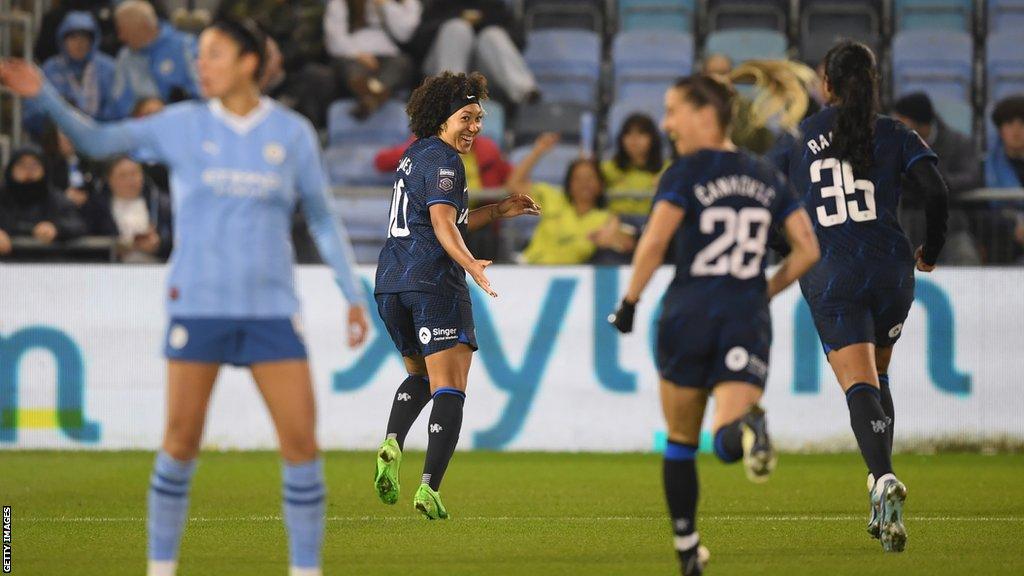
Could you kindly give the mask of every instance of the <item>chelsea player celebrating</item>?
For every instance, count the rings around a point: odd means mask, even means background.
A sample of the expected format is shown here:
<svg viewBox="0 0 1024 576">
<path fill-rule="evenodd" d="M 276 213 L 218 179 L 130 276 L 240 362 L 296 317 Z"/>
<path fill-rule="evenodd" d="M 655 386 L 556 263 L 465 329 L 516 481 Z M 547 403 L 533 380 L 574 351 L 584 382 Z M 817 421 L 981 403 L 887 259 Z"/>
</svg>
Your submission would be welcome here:
<svg viewBox="0 0 1024 576">
<path fill-rule="evenodd" d="M 681 79 L 666 92 L 664 126 L 680 156 L 661 177 L 650 218 L 634 255 L 633 274 L 621 306 L 609 319 L 620 332 L 631 332 L 635 307 L 647 283 L 664 259 L 669 244 L 674 242 L 676 275 L 665 294 L 657 332 L 657 366 L 661 377 L 660 394 L 669 436 L 663 463 L 664 488 L 675 536 L 674 542 L 684 576 L 701 575 L 708 556 L 696 530 L 698 486 L 695 459 L 706 402 L 712 394 L 716 405 L 713 423 L 715 453 L 726 463 L 743 459 L 749 479 L 763 483 L 776 465 L 763 410 L 758 406 L 767 379 L 771 331 L 768 301 L 809 270 L 820 256 L 808 217 L 794 197 L 784 177 L 765 162 L 737 149 L 728 137 L 735 95 L 734 89 L 704 74 Z M 767 237 L 773 223 L 782 226 L 794 249 L 767 282 L 764 274 Z"/>
<path fill-rule="evenodd" d="M 11 60 L 0 65 L 0 80 L 17 94 L 34 98 L 83 152 L 96 158 L 134 151 L 170 166 L 175 224 L 175 246 L 170 265 L 168 300 L 170 319 L 165 351 L 168 361 L 167 421 L 161 449 L 156 458 L 149 491 L 148 544 L 150 576 L 173 576 L 210 394 L 221 364 L 249 366 L 276 428 L 283 460 L 284 518 L 289 537 L 291 575 L 298 576 L 320 575 L 320 551 L 324 528 L 325 484 L 316 440 L 314 396 L 305 347 L 296 322 L 299 307 L 294 288 L 290 228 L 295 202 L 300 201 L 323 259 L 330 265 L 349 304 L 349 345 L 359 345 L 365 334 L 364 296 L 354 276 L 350 245 L 329 211 L 316 134 L 309 122 L 259 94 L 257 83 L 264 60 L 265 37 L 250 23 L 219 22 L 204 30 L 199 41 L 198 71 L 207 102 L 191 101 L 175 105 L 152 117 L 101 126 L 71 109 L 31 64 Z"/>
<path fill-rule="evenodd" d="M 407 106 L 411 130 L 418 139 L 408 147 L 396 171 L 386 241 L 380 254 L 376 276 L 375 295 L 379 313 L 394 343 L 402 355 L 409 375 L 398 388 L 392 407 L 385 439 L 377 453 L 375 489 L 383 503 L 395 504 L 399 496 L 399 471 L 405 436 L 422 409 L 433 399 L 428 427 L 429 439 L 421 484 L 414 497 L 414 507 L 429 519 L 445 519 L 449 516 L 438 491 L 460 434 L 467 381 L 473 353 L 477 348 L 470 296 L 464 275 L 468 272 L 485 293 L 497 297 L 483 271 L 492 262 L 474 258 L 461 236 L 468 230 L 480 229 L 497 219 L 539 213 L 540 208 L 528 195 L 512 194 L 500 202 L 470 211 L 464 167 L 459 154 L 468 153 L 481 129 L 484 112 L 480 102 L 487 97 L 486 79 L 480 74 L 443 74 L 428 78 L 413 92 Z"/>
<path fill-rule="evenodd" d="M 823 251 L 822 262 L 799 281 L 828 360 L 847 399 L 852 429 L 870 473 L 868 479 L 871 507 L 868 532 L 879 539 L 885 551 L 903 551 L 907 537 L 902 518 L 907 489 L 894 475 L 891 459 L 894 411 L 887 368 L 914 298 L 914 270 L 932 272 L 945 239 L 947 211 L 947 188 L 936 166 L 937 157 L 916 133 L 895 120 L 877 114 L 878 75 L 873 53 L 864 44 L 848 41 L 835 45 L 825 56 L 825 85 L 829 106 L 801 123 L 801 135 L 793 145 L 773 152 L 777 165 L 787 173 L 806 204 Z M 926 197 L 927 239 L 915 252 L 899 224 L 897 213 L 903 175 L 919 187 Z"/>
</svg>

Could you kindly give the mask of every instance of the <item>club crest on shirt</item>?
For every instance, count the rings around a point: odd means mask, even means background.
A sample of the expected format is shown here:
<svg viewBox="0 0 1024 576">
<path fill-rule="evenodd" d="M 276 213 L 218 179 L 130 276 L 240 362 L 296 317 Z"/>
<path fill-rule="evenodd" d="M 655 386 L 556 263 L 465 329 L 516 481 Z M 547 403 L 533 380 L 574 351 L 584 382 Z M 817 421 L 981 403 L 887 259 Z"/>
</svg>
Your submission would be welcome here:
<svg viewBox="0 0 1024 576">
<path fill-rule="evenodd" d="M 173 73 L 175 68 L 174 63 L 172 59 L 164 59 L 159 65 L 159 72 L 163 75 L 169 75 Z"/>
<path fill-rule="evenodd" d="M 280 144 L 271 142 L 264 146 L 263 151 L 263 156 L 266 162 L 273 165 L 279 165 L 284 161 L 285 155 L 285 148 Z"/>
</svg>

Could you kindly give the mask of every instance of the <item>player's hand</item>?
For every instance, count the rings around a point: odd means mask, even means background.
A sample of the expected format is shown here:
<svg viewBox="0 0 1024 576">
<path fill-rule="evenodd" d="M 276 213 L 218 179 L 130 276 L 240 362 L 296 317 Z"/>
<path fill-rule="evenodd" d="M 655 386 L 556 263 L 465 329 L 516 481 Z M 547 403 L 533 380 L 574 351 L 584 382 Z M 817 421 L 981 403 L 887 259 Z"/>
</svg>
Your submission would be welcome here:
<svg viewBox="0 0 1024 576">
<path fill-rule="evenodd" d="M 633 329 L 636 304 L 629 302 L 624 298 L 620 304 L 619 308 L 608 317 L 608 321 L 620 332 L 626 334 L 631 333 Z"/>
<path fill-rule="evenodd" d="M 4 230 L 0 230 L 0 256 L 10 254 L 13 250 L 13 245 L 11 241 L 10 237 Z"/>
<path fill-rule="evenodd" d="M 21 59 L 7 59 L 0 62 L 0 82 L 10 90 L 20 97 L 31 98 L 39 94 L 43 85 L 43 77 L 38 68 L 33 64 Z"/>
<path fill-rule="evenodd" d="M 348 345 L 354 348 L 360 346 L 365 340 L 368 333 L 368 320 L 367 322 L 365 307 L 358 305 L 349 306 L 347 323 L 348 335 Z"/>
<path fill-rule="evenodd" d="M 534 143 L 533 150 L 542 155 L 547 153 L 559 142 L 560 138 L 559 134 L 555 132 L 545 132 L 538 136 Z"/>
<path fill-rule="evenodd" d="M 935 265 L 929 265 L 923 261 L 923 246 L 919 246 L 915 251 L 916 267 L 918 271 L 929 273 L 935 269 Z"/>
<path fill-rule="evenodd" d="M 150 254 L 156 254 L 160 247 L 161 242 L 158 234 L 152 229 L 143 234 L 138 235 L 134 238 L 133 243 L 134 248 L 143 252 Z"/>
<path fill-rule="evenodd" d="M 377 59 L 375 55 L 368 53 L 361 53 L 356 55 L 355 59 L 370 71 L 375 72 L 379 70 L 380 66 L 379 60 Z"/>
<path fill-rule="evenodd" d="M 52 223 L 47 221 L 37 223 L 33 229 L 33 237 L 43 243 L 48 244 L 54 241 L 58 234 L 56 226 Z"/>
<path fill-rule="evenodd" d="M 484 269 L 493 262 L 489 260 L 475 260 L 466 267 L 466 271 L 468 272 L 479 287 L 486 293 L 492 297 L 498 297 L 497 293 L 492 289 L 488 279 L 484 273 Z"/>
<path fill-rule="evenodd" d="M 69 187 L 65 192 L 66 198 L 76 206 L 80 208 L 88 202 L 89 196 L 87 192 L 79 188 Z"/>
<path fill-rule="evenodd" d="M 510 218 L 526 214 L 529 215 L 539 215 L 541 208 L 529 195 L 519 193 L 515 193 L 510 195 L 497 204 L 496 209 L 497 218 Z"/>
</svg>

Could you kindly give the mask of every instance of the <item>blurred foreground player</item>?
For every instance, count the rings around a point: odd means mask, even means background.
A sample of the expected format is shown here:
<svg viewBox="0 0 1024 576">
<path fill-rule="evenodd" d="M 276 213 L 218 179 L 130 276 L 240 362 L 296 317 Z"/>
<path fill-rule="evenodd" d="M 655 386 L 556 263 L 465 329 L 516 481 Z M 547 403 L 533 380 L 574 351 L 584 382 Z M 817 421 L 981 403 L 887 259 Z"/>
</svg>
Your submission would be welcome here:
<svg viewBox="0 0 1024 576">
<path fill-rule="evenodd" d="M 405 152 L 396 171 L 386 241 L 380 253 L 376 276 L 375 296 L 380 316 L 404 361 L 408 375 L 397 390 L 387 426 L 386 437 L 378 451 L 374 484 L 379 498 L 386 504 L 395 504 L 399 496 L 399 472 L 405 437 L 422 409 L 433 399 L 428 427 L 429 439 L 421 484 L 414 497 L 414 505 L 428 520 L 449 518 L 438 489 L 456 446 L 461 428 L 467 381 L 473 352 L 477 349 L 471 299 L 465 277 L 467 271 L 486 294 L 497 297 L 483 271 L 492 261 L 475 259 L 466 246 L 463 233 L 484 227 L 498 219 L 539 213 L 540 207 L 526 194 L 514 194 L 497 203 L 470 210 L 464 166 L 459 155 L 469 153 L 482 127 L 484 112 L 480 102 L 488 97 L 486 81 L 482 74 L 445 74 L 429 77 L 413 93 L 407 105 L 411 130 L 417 139 Z"/>
<path fill-rule="evenodd" d="M 908 490 L 894 475 L 891 459 L 894 413 L 888 371 L 894 344 L 898 340 L 914 298 L 914 269 L 931 273 L 945 240 L 947 212 L 947 188 L 936 166 L 937 157 L 916 133 L 895 120 L 878 114 L 878 77 L 874 54 L 864 44 L 848 41 L 836 45 L 825 55 L 825 91 L 829 105 L 800 124 L 800 135 L 792 146 L 773 152 L 774 161 L 789 177 L 810 214 L 823 254 L 821 262 L 799 281 L 828 359 L 847 400 L 853 432 L 870 473 L 868 479 L 871 509 L 868 533 L 881 540 L 884 551 L 903 551 L 907 538 L 903 520 L 903 506 Z M 926 242 L 914 251 L 897 218 L 903 174 L 913 181 L 924 194 L 927 225 Z"/>
<path fill-rule="evenodd" d="M 674 242 L 676 274 L 664 297 L 657 335 L 657 365 L 661 378 L 660 395 L 668 432 L 663 468 L 664 486 L 683 575 L 701 575 L 708 556 L 696 530 L 698 485 L 695 461 L 706 402 L 713 393 L 716 407 L 713 422 L 715 454 L 726 463 L 742 459 L 749 479 L 764 483 L 777 462 L 767 432 L 765 412 L 757 405 L 765 388 L 772 335 L 768 301 L 808 271 L 819 258 L 818 245 L 806 213 L 782 176 L 767 163 L 736 148 L 728 136 L 735 94 L 732 88 L 704 74 L 683 78 L 666 92 L 663 128 L 672 137 L 679 156 L 660 179 L 651 215 L 633 258 L 634 271 L 621 306 L 609 319 L 622 333 L 631 332 L 635 308 L 647 283 L 663 261 L 670 243 Z M 764 272 L 769 229 L 778 222 L 794 248 L 767 282 Z"/>
<path fill-rule="evenodd" d="M 145 118 L 101 126 L 71 109 L 31 64 L 11 60 L 0 65 L 0 81 L 22 96 L 34 98 L 84 153 L 97 158 L 132 152 L 171 166 L 175 238 L 169 273 L 168 310 L 170 317 L 165 349 L 168 360 L 167 423 L 148 491 L 149 576 L 175 575 L 180 541 L 188 510 L 188 497 L 212 389 L 222 363 L 249 367 L 274 421 L 283 460 L 283 498 L 292 576 L 319 576 L 326 492 L 316 438 L 314 394 L 305 346 L 297 320 L 299 307 L 294 288 L 290 216 L 300 200 L 318 247 L 349 302 L 349 345 L 361 344 L 366 330 L 364 296 L 354 274 L 350 245 L 329 211 L 317 137 L 308 121 L 260 95 L 257 82 L 264 59 L 265 40 L 255 25 L 224 21 L 212 25 L 200 35 L 198 69 L 207 102 L 188 101 Z"/>
</svg>

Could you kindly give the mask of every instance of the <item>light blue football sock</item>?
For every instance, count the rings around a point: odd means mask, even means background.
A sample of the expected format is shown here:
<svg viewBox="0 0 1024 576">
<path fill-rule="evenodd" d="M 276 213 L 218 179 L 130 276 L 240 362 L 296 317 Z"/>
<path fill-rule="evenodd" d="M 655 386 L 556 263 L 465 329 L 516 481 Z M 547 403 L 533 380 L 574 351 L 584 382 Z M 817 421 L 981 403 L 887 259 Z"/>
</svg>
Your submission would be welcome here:
<svg viewBox="0 0 1024 576">
<path fill-rule="evenodd" d="M 283 463 L 283 502 L 285 522 L 289 538 L 290 565 L 299 568 L 315 568 L 320 566 L 320 556 L 324 532 L 326 490 L 324 482 L 323 463 L 321 457 L 309 462 L 298 464 Z"/>
<path fill-rule="evenodd" d="M 196 460 L 180 461 L 175 459 L 161 450 L 156 457 L 148 495 L 148 549 L 149 559 L 159 561 L 173 561 L 177 559 L 182 534 L 188 511 L 188 498 L 191 482 L 196 466 Z"/>
</svg>

